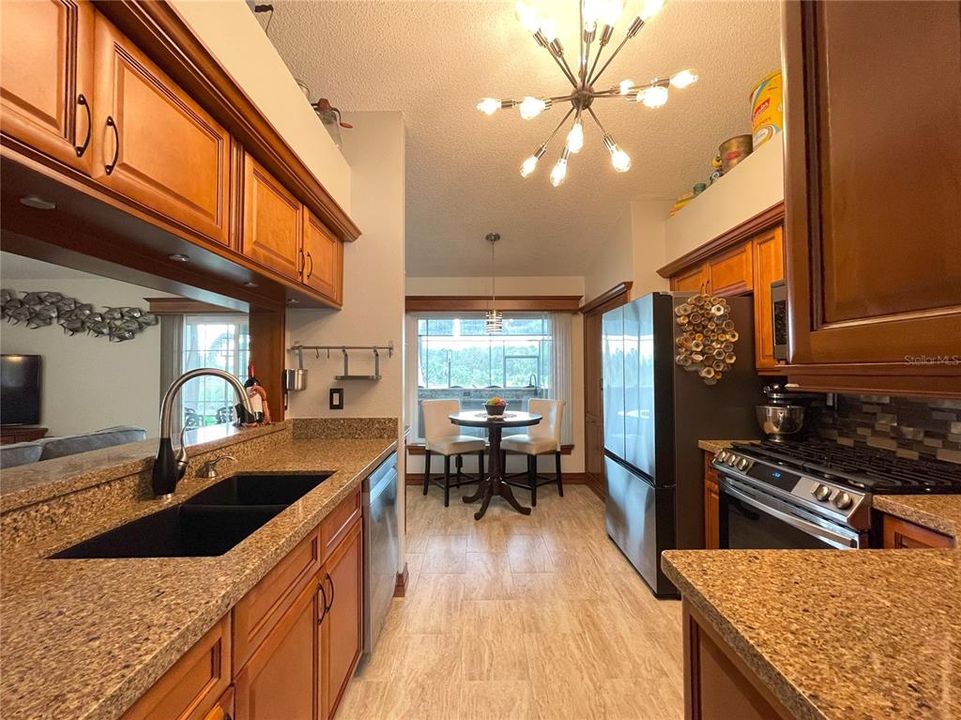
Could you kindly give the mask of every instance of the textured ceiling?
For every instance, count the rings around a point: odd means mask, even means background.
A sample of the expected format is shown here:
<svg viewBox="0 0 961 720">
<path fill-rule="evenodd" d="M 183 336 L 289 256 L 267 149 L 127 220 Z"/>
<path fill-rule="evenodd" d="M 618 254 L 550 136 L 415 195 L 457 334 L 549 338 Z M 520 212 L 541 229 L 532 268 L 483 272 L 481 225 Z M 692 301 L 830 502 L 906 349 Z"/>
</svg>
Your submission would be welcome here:
<svg viewBox="0 0 961 720">
<path fill-rule="evenodd" d="M 605 87 L 628 77 L 639 82 L 689 67 L 697 69 L 701 81 L 684 91 L 672 91 L 668 105 L 655 111 L 622 100 L 599 100 L 595 105 L 602 123 L 634 160 L 630 172 L 615 174 L 596 128 L 588 122 L 584 151 L 570 159 L 567 182 L 555 190 L 546 177 L 560 152 L 563 135 L 556 139 L 533 176 L 523 180 L 517 171 L 522 160 L 544 140 L 567 109 L 555 108 L 530 121 L 522 121 L 515 110 L 484 116 L 473 107 L 482 96 L 564 95 L 569 86 L 550 57 L 519 25 L 510 2 L 290 2 L 277 0 L 268 34 L 294 75 L 311 87 L 312 100 L 323 95 L 343 110 L 401 110 L 407 125 L 407 274 L 413 276 L 483 275 L 489 273 L 489 250 L 483 235 L 495 229 L 504 237 L 496 249 L 499 275 L 581 275 L 631 199 L 673 198 L 709 175 L 709 161 L 721 140 L 750 130 L 749 94 L 756 81 L 779 65 L 779 7 L 777 2 L 671 2 L 626 46 L 598 84 Z M 555 18 L 568 54 L 576 54 L 576 0 L 551 0 L 540 3 L 541 11 Z M 640 0 L 627 0 L 626 20 L 638 12 Z"/>
</svg>

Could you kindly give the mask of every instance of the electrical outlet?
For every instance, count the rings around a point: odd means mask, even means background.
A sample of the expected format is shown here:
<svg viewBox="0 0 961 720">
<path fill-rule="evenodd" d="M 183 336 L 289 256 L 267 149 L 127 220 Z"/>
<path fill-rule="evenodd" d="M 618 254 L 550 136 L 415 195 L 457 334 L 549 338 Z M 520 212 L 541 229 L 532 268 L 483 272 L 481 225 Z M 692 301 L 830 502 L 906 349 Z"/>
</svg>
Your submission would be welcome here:
<svg viewBox="0 0 961 720">
<path fill-rule="evenodd" d="M 329 392 L 329 409 L 334 410 L 342 410 L 344 407 L 344 392 L 343 388 L 331 388 Z"/>
</svg>

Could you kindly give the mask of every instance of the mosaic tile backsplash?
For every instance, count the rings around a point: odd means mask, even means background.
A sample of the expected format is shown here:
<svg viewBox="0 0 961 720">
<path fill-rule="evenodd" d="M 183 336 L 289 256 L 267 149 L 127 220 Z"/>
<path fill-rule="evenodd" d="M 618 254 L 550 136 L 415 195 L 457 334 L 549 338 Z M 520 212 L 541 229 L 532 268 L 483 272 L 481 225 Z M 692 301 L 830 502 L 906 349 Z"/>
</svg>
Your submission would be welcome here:
<svg viewBox="0 0 961 720">
<path fill-rule="evenodd" d="M 961 400 L 947 399 L 930 399 L 867 395 L 837 395 L 834 408 L 823 408 L 816 421 L 816 433 L 822 437 L 836 440 L 841 444 L 866 446 L 890 450 L 905 458 L 932 458 L 961 464 Z"/>
</svg>

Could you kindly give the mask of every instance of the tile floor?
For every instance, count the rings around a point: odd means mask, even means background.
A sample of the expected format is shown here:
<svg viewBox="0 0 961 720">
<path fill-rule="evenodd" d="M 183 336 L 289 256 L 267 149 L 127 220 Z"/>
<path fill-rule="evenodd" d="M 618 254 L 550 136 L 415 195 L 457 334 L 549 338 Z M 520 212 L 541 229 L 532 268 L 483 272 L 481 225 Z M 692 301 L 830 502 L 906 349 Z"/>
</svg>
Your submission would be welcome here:
<svg viewBox="0 0 961 720">
<path fill-rule="evenodd" d="M 656 600 L 605 533 L 603 504 L 586 486 L 568 486 L 562 499 L 548 485 L 540 490 L 538 506 L 528 518 L 515 513 L 498 499 L 479 523 L 471 517 L 477 506 L 464 505 L 455 490 L 449 508 L 443 508 L 441 493 L 434 487 L 426 498 L 412 485 L 408 490 L 408 563 L 410 579 L 407 598 L 395 600 L 372 660 L 355 675 L 338 713 L 337 720 L 492 720 L 496 719 L 583 720 L 676 720 L 683 715 L 680 603 Z M 529 494 L 517 493 L 525 504 Z"/>
</svg>

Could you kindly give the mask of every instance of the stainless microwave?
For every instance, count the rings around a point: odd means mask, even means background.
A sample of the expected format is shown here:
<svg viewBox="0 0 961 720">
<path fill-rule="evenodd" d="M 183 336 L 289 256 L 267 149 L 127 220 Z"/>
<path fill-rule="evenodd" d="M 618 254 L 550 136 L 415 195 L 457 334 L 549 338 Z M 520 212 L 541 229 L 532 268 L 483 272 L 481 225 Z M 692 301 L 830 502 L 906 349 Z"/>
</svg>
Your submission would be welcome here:
<svg viewBox="0 0 961 720">
<path fill-rule="evenodd" d="M 771 283 L 773 344 L 773 355 L 775 360 L 787 362 L 788 358 L 788 334 L 787 311 L 787 287 L 785 281 L 781 280 Z"/>
</svg>

